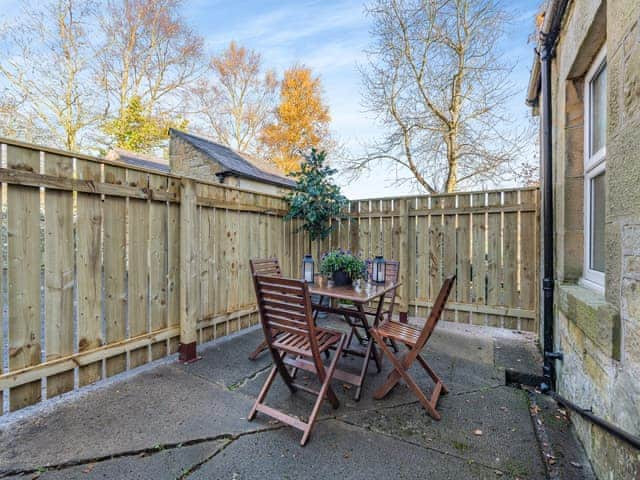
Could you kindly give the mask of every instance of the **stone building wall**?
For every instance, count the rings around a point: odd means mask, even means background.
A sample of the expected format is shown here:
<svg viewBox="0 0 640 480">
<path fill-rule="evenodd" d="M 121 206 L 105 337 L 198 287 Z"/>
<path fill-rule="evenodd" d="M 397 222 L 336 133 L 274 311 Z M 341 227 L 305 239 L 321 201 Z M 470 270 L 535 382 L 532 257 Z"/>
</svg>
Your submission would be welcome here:
<svg viewBox="0 0 640 480">
<path fill-rule="evenodd" d="M 221 169 L 219 165 L 211 160 L 210 158 L 192 145 L 181 138 L 173 135 L 170 140 L 169 155 L 171 172 L 174 174 L 191 178 L 215 183 L 219 183 L 219 179 L 216 175 Z"/>
<path fill-rule="evenodd" d="M 221 179 L 216 174 L 223 170 L 219 164 L 203 153 L 188 142 L 177 136 L 172 136 L 170 140 L 170 167 L 173 174 L 214 183 L 220 183 Z M 229 186 L 266 194 L 282 196 L 288 193 L 288 189 L 270 183 L 262 182 L 251 179 L 230 175 L 232 176 L 225 176 L 223 183 Z"/>
<path fill-rule="evenodd" d="M 573 0 L 564 19 L 556 55 L 552 67 L 554 162 L 556 288 L 556 347 L 564 352 L 564 361 L 557 363 L 559 393 L 584 408 L 593 408 L 593 413 L 636 435 L 640 433 L 640 0 Z M 584 76 L 602 45 L 606 45 L 608 92 L 606 175 L 606 198 L 607 206 L 605 232 L 606 261 L 604 294 L 581 285 L 584 251 L 584 176 Z M 640 453 L 576 414 L 571 418 L 600 479 L 640 479 Z"/>
</svg>

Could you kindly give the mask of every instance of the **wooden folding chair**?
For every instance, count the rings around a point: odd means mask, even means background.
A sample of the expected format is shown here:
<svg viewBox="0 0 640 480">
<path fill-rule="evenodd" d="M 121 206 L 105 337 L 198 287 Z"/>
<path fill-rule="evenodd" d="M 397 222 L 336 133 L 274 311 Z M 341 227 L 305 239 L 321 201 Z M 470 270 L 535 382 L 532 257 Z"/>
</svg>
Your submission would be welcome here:
<svg viewBox="0 0 640 480">
<path fill-rule="evenodd" d="M 346 335 L 337 331 L 316 327 L 313 320 L 311 302 L 307 284 L 303 280 L 289 279 L 273 276 L 253 275 L 261 321 L 268 347 L 273 357 L 274 365 L 264 384 L 247 419 L 252 420 L 257 412 L 261 412 L 281 422 L 303 431 L 303 435 L 300 443 L 303 447 L 308 439 L 323 401 L 326 397 L 335 410 L 340 404 L 330 384 L 345 343 Z M 292 393 L 298 389 L 317 395 L 309 420 L 305 422 L 266 405 L 264 401 L 278 371 Z M 295 383 L 285 365 L 286 355 L 296 358 L 311 359 L 306 370 L 316 374 L 321 384 L 318 392 L 306 386 Z M 337 348 L 328 369 L 323 364 L 321 354 L 332 348 Z M 276 337 L 275 332 L 281 332 Z"/>
<path fill-rule="evenodd" d="M 269 275 L 278 277 L 282 277 L 280 266 L 277 258 L 267 258 L 263 259 L 250 259 L 250 265 L 252 276 L 257 275 Z M 253 361 L 264 351 L 268 348 L 266 340 L 263 340 L 249 356 L 249 360 Z M 275 332 L 276 336 L 279 332 Z"/>
<path fill-rule="evenodd" d="M 380 399 L 387 395 L 402 378 L 414 393 L 430 416 L 439 421 L 441 416 L 436 408 L 440 395 L 449 393 L 442 381 L 430 367 L 420 353 L 429 339 L 440 318 L 456 277 L 453 275 L 445 279 L 427 321 L 422 329 L 416 328 L 406 324 L 389 320 L 382 323 L 377 327 L 370 328 L 370 332 L 383 352 L 390 360 L 394 368 L 387 378 L 386 382 L 374 393 L 374 399 Z M 431 397 L 428 399 L 409 373 L 409 369 L 416 359 L 435 383 Z M 410 350 L 403 355 L 402 359 L 398 359 L 385 343 L 385 339 L 393 339 L 406 345 Z"/>
</svg>

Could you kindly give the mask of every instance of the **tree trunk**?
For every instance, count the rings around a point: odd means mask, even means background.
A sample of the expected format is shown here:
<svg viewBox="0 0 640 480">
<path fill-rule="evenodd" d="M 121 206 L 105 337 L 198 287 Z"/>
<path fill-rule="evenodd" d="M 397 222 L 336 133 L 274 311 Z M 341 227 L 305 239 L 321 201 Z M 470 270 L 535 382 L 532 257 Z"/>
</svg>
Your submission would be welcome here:
<svg viewBox="0 0 640 480">
<path fill-rule="evenodd" d="M 456 136 L 456 131 L 450 131 L 447 135 L 445 141 L 447 152 L 448 171 L 447 178 L 445 185 L 445 193 L 451 193 L 455 191 L 457 184 L 458 148 Z"/>
</svg>

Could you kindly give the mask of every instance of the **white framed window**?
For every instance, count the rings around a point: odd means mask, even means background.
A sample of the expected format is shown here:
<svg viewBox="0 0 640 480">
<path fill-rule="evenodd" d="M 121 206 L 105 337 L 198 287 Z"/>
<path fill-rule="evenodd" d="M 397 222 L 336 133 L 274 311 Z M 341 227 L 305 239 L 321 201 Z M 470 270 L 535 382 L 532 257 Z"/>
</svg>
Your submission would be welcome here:
<svg viewBox="0 0 640 480">
<path fill-rule="evenodd" d="M 584 103 L 585 107 L 584 118 L 585 125 L 584 136 L 584 242 L 585 249 L 584 254 L 583 280 L 586 284 L 604 292 L 605 274 L 605 234 L 606 192 L 606 139 L 607 117 L 607 75 L 606 52 L 604 47 L 595 58 L 585 78 L 585 86 Z"/>
</svg>

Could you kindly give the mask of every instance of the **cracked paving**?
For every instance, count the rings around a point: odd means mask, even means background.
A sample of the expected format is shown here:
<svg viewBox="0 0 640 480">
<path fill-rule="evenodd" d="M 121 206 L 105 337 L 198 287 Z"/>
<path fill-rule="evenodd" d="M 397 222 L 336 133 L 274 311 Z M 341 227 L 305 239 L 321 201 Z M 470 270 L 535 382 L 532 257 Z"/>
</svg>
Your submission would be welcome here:
<svg viewBox="0 0 640 480">
<path fill-rule="evenodd" d="M 0 478 L 81 479 L 103 478 L 176 479 L 324 478 L 329 477 L 366 478 L 390 475 L 397 478 L 544 478 L 545 472 L 531 421 L 527 396 L 521 391 L 504 386 L 505 355 L 494 355 L 497 343 L 492 338 L 439 330 L 425 353 L 452 392 L 440 400 L 441 422 L 431 420 L 402 383 L 383 401 L 372 400 L 371 392 L 384 380 L 390 367 L 387 360 L 380 375 L 371 364 L 361 401 L 354 402 L 352 388 L 335 381 L 333 386 L 342 404 L 337 411 L 325 405 L 308 446 L 299 447 L 299 433 L 260 414 L 252 423 L 245 419 L 271 365 L 268 353 L 251 362 L 246 358 L 261 338 L 261 330 L 254 330 L 201 349 L 202 361 L 189 365 L 162 365 L 56 407 L 51 411 L 23 419 L 0 429 Z M 268 403 L 303 418 L 310 413 L 312 399 L 303 392 L 292 395 L 279 379 L 268 396 Z M 358 368 L 359 358 L 346 356 L 341 364 L 345 369 Z M 424 373 L 417 369 L 413 372 L 421 385 L 430 385 Z M 311 382 L 302 371 L 299 379 Z"/>
</svg>

